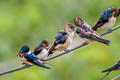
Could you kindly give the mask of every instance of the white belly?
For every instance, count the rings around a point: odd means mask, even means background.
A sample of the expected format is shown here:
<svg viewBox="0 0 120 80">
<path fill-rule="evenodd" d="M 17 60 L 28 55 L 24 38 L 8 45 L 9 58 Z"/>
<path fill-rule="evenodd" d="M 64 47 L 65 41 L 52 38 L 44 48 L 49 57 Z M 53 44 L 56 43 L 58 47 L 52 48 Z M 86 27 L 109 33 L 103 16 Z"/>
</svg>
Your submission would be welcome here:
<svg viewBox="0 0 120 80">
<path fill-rule="evenodd" d="M 117 19 L 113 16 L 112 16 L 107 23 L 102 26 L 103 29 L 109 29 L 115 24 L 116 20 Z"/>
<path fill-rule="evenodd" d="M 37 57 L 40 59 L 43 59 L 47 57 L 48 55 L 48 50 L 44 49 L 43 49 L 39 55 L 38 53 Z"/>
<path fill-rule="evenodd" d="M 27 58 L 26 60 L 23 56 L 22 58 L 18 56 L 19 60 L 23 62 L 24 63 L 29 64 L 33 64 L 29 62 L 28 63 Z"/>
</svg>

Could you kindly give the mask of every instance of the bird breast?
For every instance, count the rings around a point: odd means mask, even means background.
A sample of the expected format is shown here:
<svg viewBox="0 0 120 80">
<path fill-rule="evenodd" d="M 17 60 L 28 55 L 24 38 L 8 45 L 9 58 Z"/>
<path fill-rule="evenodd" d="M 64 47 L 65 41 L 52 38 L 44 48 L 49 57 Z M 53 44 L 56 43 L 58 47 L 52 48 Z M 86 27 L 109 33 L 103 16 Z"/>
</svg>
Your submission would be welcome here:
<svg viewBox="0 0 120 80">
<path fill-rule="evenodd" d="M 114 25 L 116 21 L 116 17 L 112 16 L 108 21 L 108 22 L 104 24 L 101 28 L 104 29 L 109 29 Z"/>
<path fill-rule="evenodd" d="M 43 48 L 43 50 L 36 56 L 40 59 L 43 59 L 47 57 L 48 54 L 48 50 L 47 50 Z"/>
</svg>

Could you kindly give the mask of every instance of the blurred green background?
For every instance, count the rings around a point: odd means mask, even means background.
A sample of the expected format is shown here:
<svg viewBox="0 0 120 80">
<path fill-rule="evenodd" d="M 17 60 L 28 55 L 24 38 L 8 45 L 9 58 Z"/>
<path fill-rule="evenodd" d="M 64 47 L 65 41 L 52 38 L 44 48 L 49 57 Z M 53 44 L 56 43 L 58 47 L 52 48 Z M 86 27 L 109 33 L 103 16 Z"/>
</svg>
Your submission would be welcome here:
<svg viewBox="0 0 120 80">
<path fill-rule="evenodd" d="M 22 45 L 29 45 L 32 50 L 37 46 L 38 46 L 41 40 L 45 39 L 52 41 L 54 37 L 60 29 L 63 29 L 64 25 L 69 23 L 74 24 L 73 19 L 77 16 L 81 17 L 91 25 L 91 26 L 95 24 L 103 11 L 107 8 L 110 7 L 115 7 L 120 8 L 120 0 L 0 0 L 0 72 L 3 71 L 10 69 L 19 67 L 21 66 L 21 62 L 17 59 L 16 53 L 20 49 Z M 111 34 L 104 36 L 107 39 L 111 40 L 111 44 L 109 47 L 99 43 L 95 42 L 94 42 L 87 46 L 76 51 L 75 51 L 71 54 L 60 57 L 48 62 L 53 65 L 53 69 L 51 70 L 46 70 L 42 68 L 36 67 L 32 67 L 28 69 L 23 70 L 12 73 L 2 76 L 0 76 L 0 80 L 99 80 L 105 75 L 100 72 L 103 70 L 107 68 L 112 66 L 114 64 L 119 60 L 120 60 L 120 50 L 119 52 L 120 44 L 120 30 L 117 30 Z M 107 77 L 106 80 L 109 80 L 114 77 L 120 74 L 120 71 L 116 71 L 118 72 L 114 72 Z M 115 26 L 119 25 L 120 23 L 120 17 L 118 17 Z M 104 31 L 99 31 L 100 33 Z M 77 35 L 76 38 L 78 37 Z"/>
</svg>

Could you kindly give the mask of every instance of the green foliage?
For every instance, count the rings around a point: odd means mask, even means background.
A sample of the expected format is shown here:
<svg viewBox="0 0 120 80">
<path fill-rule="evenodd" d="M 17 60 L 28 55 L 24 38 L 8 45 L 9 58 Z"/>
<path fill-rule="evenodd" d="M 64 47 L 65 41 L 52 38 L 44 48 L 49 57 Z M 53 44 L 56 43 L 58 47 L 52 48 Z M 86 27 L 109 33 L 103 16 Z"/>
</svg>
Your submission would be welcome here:
<svg viewBox="0 0 120 80">
<path fill-rule="evenodd" d="M 1 67 L 3 66 L 4 68 L 0 68 L 0 71 L 5 71 L 3 70 L 14 68 L 14 66 L 18 67 L 21 63 L 17 62 L 17 58 L 16 54 L 22 45 L 26 45 L 30 46 L 32 50 L 37 46 L 38 46 L 41 40 L 46 39 L 50 40 L 51 44 L 54 37 L 60 29 L 63 29 L 64 25 L 68 23 L 72 23 L 73 25 L 73 19 L 77 16 L 81 17 L 91 25 L 91 26 L 95 24 L 103 11 L 107 8 L 110 7 L 120 7 L 119 2 L 119 0 L 51 0 L 0 0 L 0 57 Z M 53 70 L 46 70 L 38 67 L 34 67 L 16 72 L 0 77 L 0 80 L 98 80 L 104 76 L 105 75 L 100 73 L 100 72 L 116 63 L 120 58 L 119 59 L 120 37 L 120 31 L 118 30 L 104 37 L 110 40 L 111 40 L 111 44 L 109 47 L 99 43 L 95 42 L 83 48 L 76 51 L 71 54 L 67 55 L 48 62 L 53 65 Z M 118 71 L 119 72 L 115 72 L 108 76 L 108 79 L 113 78 L 113 77 L 118 75 L 120 72 Z M 115 26 L 119 25 L 120 21 L 120 17 L 118 17 Z M 11 60 L 13 60 L 16 62 L 11 62 Z M 100 31 L 98 32 L 102 32 L 104 31 Z"/>
</svg>

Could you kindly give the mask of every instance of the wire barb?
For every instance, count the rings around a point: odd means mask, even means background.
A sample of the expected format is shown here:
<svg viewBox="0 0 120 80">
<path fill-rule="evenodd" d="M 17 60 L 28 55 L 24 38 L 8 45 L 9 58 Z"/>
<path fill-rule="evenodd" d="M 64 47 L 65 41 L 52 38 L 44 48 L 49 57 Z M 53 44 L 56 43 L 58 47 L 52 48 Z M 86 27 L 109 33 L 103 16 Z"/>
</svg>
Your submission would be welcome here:
<svg viewBox="0 0 120 80">
<path fill-rule="evenodd" d="M 43 60 L 44 61 L 48 61 L 56 58 L 64 55 L 70 53 L 75 50 L 85 46 L 89 44 L 88 42 L 83 42 L 82 44 L 76 47 L 69 50 L 63 52 L 54 56 L 49 57 Z M 13 69 L 3 72 L 0 73 L 0 76 L 13 72 L 25 69 L 34 65 L 30 65 L 28 66 L 24 66 L 19 68 Z M 112 31 L 107 31 L 101 34 L 101 36 L 103 36 L 107 34 L 111 33 L 116 30 L 120 28 L 120 25 L 112 29 L 110 30 Z"/>
</svg>

